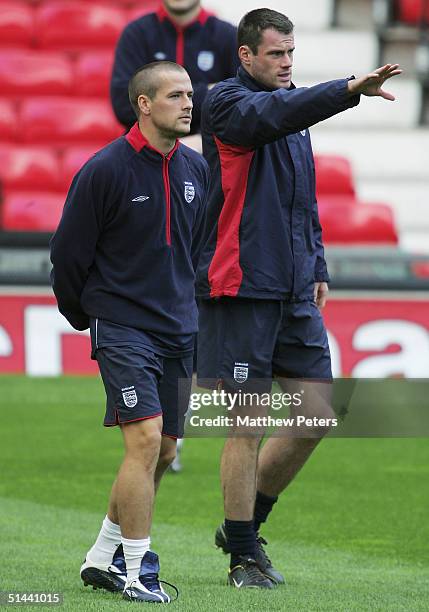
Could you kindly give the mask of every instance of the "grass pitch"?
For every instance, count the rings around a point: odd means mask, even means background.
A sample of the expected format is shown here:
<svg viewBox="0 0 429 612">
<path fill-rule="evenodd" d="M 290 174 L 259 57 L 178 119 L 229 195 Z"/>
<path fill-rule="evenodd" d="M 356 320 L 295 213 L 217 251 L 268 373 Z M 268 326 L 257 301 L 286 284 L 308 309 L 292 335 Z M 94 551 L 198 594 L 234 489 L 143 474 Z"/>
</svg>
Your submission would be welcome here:
<svg viewBox="0 0 429 612">
<path fill-rule="evenodd" d="M 326 439 L 276 506 L 263 534 L 270 542 L 268 551 L 276 566 L 286 574 L 288 585 L 269 592 L 239 591 L 225 587 L 228 559 L 213 547 L 214 530 L 223 517 L 218 471 L 219 456 L 222 445 L 221 439 L 192 439 L 185 441 L 182 475 L 166 475 L 157 499 L 152 542 L 161 559 L 161 576 L 179 586 L 180 598 L 170 608 L 186 611 L 275 610 L 308 611 L 429 610 L 429 445 L 427 439 Z M 104 428 L 100 425 L 104 414 L 104 391 L 98 378 L 31 379 L 18 376 L 1 376 L 0 381 L 0 528 L 2 569 L 0 591 L 48 591 L 64 593 L 63 610 L 124 610 L 132 605 L 111 594 L 84 588 L 79 577 L 79 565 L 94 539 L 104 515 L 111 483 L 122 456 L 120 431 Z"/>
</svg>

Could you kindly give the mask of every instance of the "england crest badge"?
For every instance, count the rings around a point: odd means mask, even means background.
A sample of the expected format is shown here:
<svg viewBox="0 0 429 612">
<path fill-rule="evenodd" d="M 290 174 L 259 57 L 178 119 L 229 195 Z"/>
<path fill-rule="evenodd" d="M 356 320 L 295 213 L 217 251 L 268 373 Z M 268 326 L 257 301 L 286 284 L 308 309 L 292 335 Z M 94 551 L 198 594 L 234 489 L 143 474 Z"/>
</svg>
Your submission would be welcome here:
<svg viewBox="0 0 429 612">
<path fill-rule="evenodd" d="M 234 372 L 234 379 L 237 383 L 241 383 L 245 382 L 248 378 L 248 363 L 241 363 L 237 362 L 235 363 Z"/>
<path fill-rule="evenodd" d="M 214 53 L 211 51 L 200 51 L 200 52 L 197 59 L 197 64 L 201 71 L 208 71 L 212 69 L 214 65 Z"/>
<path fill-rule="evenodd" d="M 134 407 L 138 402 L 138 400 L 136 392 L 134 386 L 130 387 L 129 387 L 121 389 L 122 391 L 122 395 L 124 402 L 125 406 L 129 407 L 130 408 Z"/>
<path fill-rule="evenodd" d="M 185 200 L 188 204 L 192 202 L 195 196 L 195 187 L 194 187 L 192 182 L 189 182 L 185 181 L 184 184 L 184 196 Z"/>
</svg>

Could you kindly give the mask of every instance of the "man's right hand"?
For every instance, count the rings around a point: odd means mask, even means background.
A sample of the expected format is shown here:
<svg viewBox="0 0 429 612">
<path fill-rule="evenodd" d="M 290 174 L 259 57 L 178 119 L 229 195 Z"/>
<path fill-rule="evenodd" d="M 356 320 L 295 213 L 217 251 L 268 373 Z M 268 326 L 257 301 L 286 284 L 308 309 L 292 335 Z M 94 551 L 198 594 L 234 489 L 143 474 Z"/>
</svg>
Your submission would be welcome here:
<svg viewBox="0 0 429 612">
<path fill-rule="evenodd" d="M 379 68 L 378 68 L 365 76 L 350 80 L 348 83 L 348 90 L 351 95 L 356 95 L 361 94 L 367 96 L 378 96 L 391 101 L 395 101 L 395 96 L 392 94 L 383 90 L 382 87 L 386 80 L 401 74 L 403 70 L 399 69 L 399 64 L 388 64 Z"/>
</svg>

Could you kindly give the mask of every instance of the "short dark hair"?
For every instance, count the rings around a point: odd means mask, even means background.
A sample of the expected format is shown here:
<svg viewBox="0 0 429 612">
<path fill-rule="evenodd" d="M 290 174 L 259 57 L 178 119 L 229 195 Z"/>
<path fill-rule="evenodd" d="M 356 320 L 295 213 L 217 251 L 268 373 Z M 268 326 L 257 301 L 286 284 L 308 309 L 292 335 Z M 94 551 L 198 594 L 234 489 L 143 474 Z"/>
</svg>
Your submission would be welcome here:
<svg viewBox="0 0 429 612">
<path fill-rule="evenodd" d="M 262 8 L 253 10 L 246 14 L 240 21 L 238 27 L 237 38 L 238 46 L 247 45 L 255 56 L 258 52 L 258 47 L 261 43 L 263 32 L 268 29 L 273 29 L 287 35 L 293 32 L 294 26 L 287 16 L 274 10 L 266 8 Z"/>
<path fill-rule="evenodd" d="M 155 97 L 160 84 L 159 73 L 166 70 L 170 70 L 186 72 L 184 68 L 177 63 L 165 60 L 148 63 L 141 67 L 134 73 L 129 82 L 128 87 L 128 94 L 131 105 L 138 119 L 140 112 L 138 104 L 138 99 L 140 95 L 145 95 L 153 100 Z"/>
</svg>

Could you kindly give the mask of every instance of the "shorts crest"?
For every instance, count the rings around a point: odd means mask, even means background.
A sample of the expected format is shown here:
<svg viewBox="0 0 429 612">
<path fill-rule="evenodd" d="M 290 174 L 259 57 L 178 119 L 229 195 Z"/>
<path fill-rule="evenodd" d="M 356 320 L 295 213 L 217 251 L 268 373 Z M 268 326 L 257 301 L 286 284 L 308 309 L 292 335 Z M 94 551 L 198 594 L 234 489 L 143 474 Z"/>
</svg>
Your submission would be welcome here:
<svg viewBox="0 0 429 612">
<path fill-rule="evenodd" d="M 125 405 L 130 408 L 135 407 L 138 402 L 138 400 L 136 392 L 134 388 L 135 387 L 130 387 L 122 389 L 122 395 L 124 402 Z"/>
<path fill-rule="evenodd" d="M 245 382 L 248 378 L 248 363 L 240 363 L 236 362 L 235 364 L 234 371 L 234 379 L 237 383 L 241 383 Z"/>
</svg>

